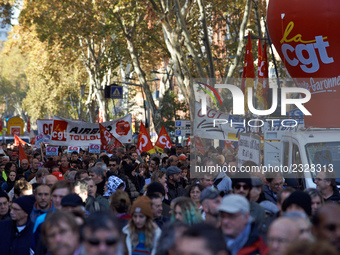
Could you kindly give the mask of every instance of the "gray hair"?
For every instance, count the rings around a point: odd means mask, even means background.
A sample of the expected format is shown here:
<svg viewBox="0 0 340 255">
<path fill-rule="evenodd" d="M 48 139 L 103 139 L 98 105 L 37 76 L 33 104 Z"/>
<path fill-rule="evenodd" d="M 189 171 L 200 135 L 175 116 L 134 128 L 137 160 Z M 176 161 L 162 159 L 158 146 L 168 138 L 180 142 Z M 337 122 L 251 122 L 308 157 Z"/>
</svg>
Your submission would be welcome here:
<svg viewBox="0 0 340 255">
<path fill-rule="evenodd" d="M 97 167 L 101 168 L 105 171 L 109 170 L 107 169 L 107 165 L 103 162 L 97 162 L 95 165 L 95 167 Z"/>
<path fill-rule="evenodd" d="M 96 166 L 93 167 L 88 171 L 94 173 L 99 176 L 102 176 L 104 179 L 105 175 L 105 170 L 102 168 L 96 165 Z"/>
</svg>

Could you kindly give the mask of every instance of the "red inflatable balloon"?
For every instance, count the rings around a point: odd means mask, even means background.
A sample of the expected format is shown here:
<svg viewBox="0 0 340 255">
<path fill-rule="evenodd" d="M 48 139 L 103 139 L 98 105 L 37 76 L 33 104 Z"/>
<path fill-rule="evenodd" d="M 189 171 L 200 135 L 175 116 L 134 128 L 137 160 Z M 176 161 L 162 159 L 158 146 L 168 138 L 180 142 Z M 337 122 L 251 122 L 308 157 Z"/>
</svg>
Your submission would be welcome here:
<svg viewBox="0 0 340 255">
<path fill-rule="evenodd" d="M 304 105 L 313 116 L 305 116 L 305 127 L 340 127 L 340 119 L 338 115 L 340 107 L 340 6 L 340 0 L 270 0 L 268 8 L 267 19 L 269 34 L 281 58 L 290 74 L 294 79 L 297 86 L 307 88 L 311 93 L 311 100 Z"/>
</svg>

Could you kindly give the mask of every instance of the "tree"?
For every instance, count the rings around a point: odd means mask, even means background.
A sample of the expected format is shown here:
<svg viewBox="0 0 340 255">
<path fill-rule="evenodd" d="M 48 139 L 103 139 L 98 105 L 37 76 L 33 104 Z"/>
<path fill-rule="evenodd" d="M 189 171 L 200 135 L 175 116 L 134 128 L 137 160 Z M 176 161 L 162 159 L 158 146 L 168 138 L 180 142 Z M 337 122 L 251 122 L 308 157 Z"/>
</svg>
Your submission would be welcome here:
<svg viewBox="0 0 340 255">
<path fill-rule="evenodd" d="M 5 105 L 5 103 L 7 108 L 6 114 L 11 115 L 18 115 L 25 120 L 27 120 L 27 113 L 23 110 L 22 106 L 22 102 L 26 95 L 28 88 L 28 84 L 27 79 L 25 73 L 25 68 L 27 64 L 27 60 L 20 54 L 20 50 L 18 48 L 14 48 L 11 52 L 7 52 L 2 46 L 2 50 L 0 56 L 0 89 L 1 93 L 0 102 Z"/>
<path fill-rule="evenodd" d="M 56 46 L 67 55 L 68 60 L 73 61 L 77 58 L 81 59 L 83 65 L 87 71 L 89 84 L 89 94 L 86 103 L 89 107 L 93 109 L 93 102 L 95 99 L 100 108 L 104 113 L 104 121 L 108 119 L 109 114 L 108 107 L 108 100 L 104 99 L 104 88 L 111 83 L 112 75 L 113 70 L 119 65 L 124 50 L 120 50 L 120 38 L 112 33 L 116 24 L 103 22 L 105 14 L 108 10 L 107 8 L 109 1 L 95 1 L 89 0 L 81 1 L 37 0 L 35 1 L 24 1 L 24 6 L 19 19 L 21 25 L 28 31 L 34 28 L 41 42 L 46 42 L 50 51 L 54 50 Z M 93 111 L 91 117 L 91 121 L 94 121 Z"/>
<path fill-rule="evenodd" d="M 40 118 L 44 118 L 47 116 L 60 115 L 66 117 L 78 118 L 78 116 L 73 114 L 72 107 L 66 100 L 72 96 L 79 93 L 79 89 L 82 82 L 86 82 L 85 71 L 82 67 L 79 60 L 75 59 L 71 60 L 67 58 L 67 53 L 55 44 L 53 51 L 49 51 L 47 43 L 39 40 L 34 30 L 29 31 L 31 32 L 20 30 L 23 28 L 18 26 L 13 29 L 12 36 L 6 44 L 5 50 L 10 54 L 20 48 L 19 54 L 27 60 L 22 70 L 27 77 L 28 89 L 25 99 L 21 100 L 23 104 L 23 108 L 35 119 Z M 14 37 L 19 34 L 19 38 Z"/>
</svg>

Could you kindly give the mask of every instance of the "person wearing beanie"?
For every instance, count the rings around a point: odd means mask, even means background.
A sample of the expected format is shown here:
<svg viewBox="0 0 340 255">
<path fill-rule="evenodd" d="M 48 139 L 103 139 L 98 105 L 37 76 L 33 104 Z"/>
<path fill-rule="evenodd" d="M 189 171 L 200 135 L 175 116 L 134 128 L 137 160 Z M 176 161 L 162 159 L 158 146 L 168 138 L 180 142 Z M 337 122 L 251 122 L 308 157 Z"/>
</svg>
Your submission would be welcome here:
<svg viewBox="0 0 340 255">
<path fill-rule="evenodd" d="M 283 201 L 282 210 L 285 212 L 300 212 L 304 213 L 309 217 L 310 217 L 312 213 L 311 202 L 311 197 L 305 192 L 297 190 L 293 192 L 290 196 L 286 198 L 284 202 Z"/>
<path fill-rule="evenodd" d="M 262 225 L 265 220 L 265 212 L 263 208 L 257 203 L 253 201 L 250 201 L 250 192 L 252 188 L 252 180 L 249 174 L 250 173 L 245 172 L 244 173 L 240 173 L 235 175 L 232 180 L 232 185 L 233 193 L 236 194 L 240 195 L 244 197 L 249 201 L 250 205 L 250 215 L 253 219 L 256 224 L 260 227 Z"/>
<path fill-rule="evenodd" d="M 0 254 L 30 254 L 30 248 L 32 243 L 33 237 L 33 224 L 30 219 L 29 216 L 33 208 L 34 200 L 34 196 L 23 196 L 14 200 L 11 207 L 10 214 L 11 219 L 2 221 L 0 221 L 0 235 L 1 245 Z"/>
<path fill-rule="evenodd" d="M 132 255 L 145 254 L 149 254 L 154 255 L 156 252 L 156 246 L 159 238 L 161 234 L 161 231 L 157 225 L 153 221 L 153 215 L 151 206 L 152 200 L 146 196 L 139 196 L 134 202 L 130 210 L 131 217 L 132 217 L 128 224 L 124 227 L 122 231 L 125 236 L 125 254 Z"/>
</svg>

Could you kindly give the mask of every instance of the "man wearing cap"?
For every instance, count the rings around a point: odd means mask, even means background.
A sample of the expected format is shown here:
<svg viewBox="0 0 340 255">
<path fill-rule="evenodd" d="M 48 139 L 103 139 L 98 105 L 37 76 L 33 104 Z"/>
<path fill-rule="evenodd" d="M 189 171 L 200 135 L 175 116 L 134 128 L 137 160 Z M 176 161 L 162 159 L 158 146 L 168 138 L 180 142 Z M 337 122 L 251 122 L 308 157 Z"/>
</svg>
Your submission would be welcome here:
<svg viewBox="0 0 340 255">
<path fill-rule="evenodd" d="M 236 174 L 232 180 L 232 184 L 233 192 L 234 194 L 238 194 L 244 197 L 249 201 L 250 199 L 250 192 L 252 188 L 252 180 L 249 174 L 250 173 L 244 172 L 246 173 L 240 173 Z M 264 209 L 257 203 L 252 201 L 250 203 L 250 214 L 256 224 L 260 227 L 263 223 L 265 219 L 265 213 Z"/>
<path fill-rule="evenodd" d="M 11 219 L 0 221 L 0 238 L 1 242 L 0 255 L 5 255 L 9 254 L 16 255 L 29 255 L 33 236 L 33 224 L 29 217 L 33 207 L 34 199 L 32 196 L 23 196 L 14 200 L 11 207 L 10 214 Z"/>
<path fill-rule="evenodd" d="M 61 207 L 62 205 L 61 211 L 66 212 L 73 213 L 73 214 L 78 216 L 77 219 L 77 222 L 79 222 L 81 226 L 82 223 L 83 225 L 83 221 L 86 213 L 89 213 L 87 212 L 86 212 L 82 198 L 78 195 L 74 193 L 71 193 L 62 198 L 61 203 Z M 79 220 L 78 218 L 79 216 L 80 218 Z"/>
<path fill-rule="evenodd" d="M 223 234 L 225 238 L 226 244 L 229 254 L 234 255 L 247 251 L 248 252 L 243 254 L 268 254 L 268 249 L 262 238 L 261 238 L 258 230 L 256 226 L 252 221 L 250 215 L 250 206 L 248 200 L 244 197 L 240 195 L 236 194 L 231 194 L 224 197 L 220 206 L 219 209 L 221 217 L 221 229 Z"/>
<path fill-rule="evenodd" d="M 9 219 L 10 218 L 9 209 L 9 197 L 7 193 L 6 193 L 2 190 L 0 190 L 0 221 L 3 220 Z"/>
<path fill-rule="evenodd" d="M 184 166 L 187 166 L 187 157 L 183 154 L 181 154 L 178 158 L 180 164 Z"/>
<path fill-rule="evenodd" d="M 171 200 L 175 198 L 183 195 L 183 188 L 181 184 L 180 185 L 181 178 L 181 174 L 182 170 L 175 166 L 170 166 L 169 168 L 168 166 L 166 173 L 167 177 L 168 195 L 168 201 L 171 202 Z"/>
<path fill-rule="evenodd" d="M 222 192 L 218 191 L 215 187 L 208 187 L 201 192 L 200 197 L 200 202 L 202 206 L 202 210 L 203 212 L 202 216 L 205 220 L 205 222 L 217 228 L 220 226 L 220 222 L 219 211 L 218 209 L 221 203 L 222 199 L 221 195 L 219 194 Z"/>
</svg>

